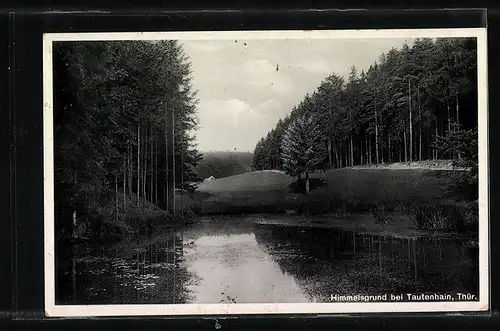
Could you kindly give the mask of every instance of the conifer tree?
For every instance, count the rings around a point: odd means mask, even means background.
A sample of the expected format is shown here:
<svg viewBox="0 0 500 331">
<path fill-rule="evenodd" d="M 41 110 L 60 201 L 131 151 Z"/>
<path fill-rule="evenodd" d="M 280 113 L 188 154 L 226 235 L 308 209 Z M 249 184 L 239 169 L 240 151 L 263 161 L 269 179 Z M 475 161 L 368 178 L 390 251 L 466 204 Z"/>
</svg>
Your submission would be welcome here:
<svg viewBox="0 0 500 331">
<path fill-rule="evenodd" d="M 173 203 L 171 192 L 178 188 L 193 189 L 193 184 L 199 181 L 195 168 L 201 157 L 194 144 L 197 125 L 197 99 L 191 85 L 190 63 L 178 41 L 119 41 L 59 42 L 54 44 L 54 85 L 55 191 L 57 225 L 66 229 L 71 218 L 80 218 L 111 203 L 116 217 L 119 206 L 125 210 L 133 205 L 139 207 L 141 199 L 165 208 Z M 118 206 L 118 196 L 122 197 L 123 203 Z"/>
<path fill-rule="evenodd" d="M 321 134 L 321 127 L 317 121 L 311 116 L 301 116 L 291 123 L 285 133 L 281 144 L 283 165 L 284 171 L 291 176 L 296 176 L 300 178 L 303 173 L 305 176 L 305 193 L 309 195 L 309 174 L 313 172 L 323 165 L 326 157 L 326 150 L 323 138 Z"/>
<path fill-rule="evenodd" d="M 339 168 L 360 164 L 447 159 L 459 159 L 465 155 L 456 148 L 439 148 L 438 138 L 458 130 L 456 123 L 464 130 L 474 131 L 477 124 L 477 41 L 473 38 L 438 38 L 434 40 L 426 38 L 416 40 L 411 44 L 405 44 L 399 49 L 394 48 L 383 54 L 359 75 L 352 69 L 346 80 L 332 73 L 319 83 L 316 91 L 306 94 L 303 99 L 291 109 L 290 113 L 264 136 L 255 152 L 256 167 L 269 168 L 271 163 L 276 164 L 276 141 L 282 141 L 282 134 L 294 120 L 304 115 L 313 116 L 321 125 L 321 135 L 328 152 L 326 158 L 330 167 Z M 282 168 L 283 160 L 278 160 L 278 167 Z"/>
</svg>

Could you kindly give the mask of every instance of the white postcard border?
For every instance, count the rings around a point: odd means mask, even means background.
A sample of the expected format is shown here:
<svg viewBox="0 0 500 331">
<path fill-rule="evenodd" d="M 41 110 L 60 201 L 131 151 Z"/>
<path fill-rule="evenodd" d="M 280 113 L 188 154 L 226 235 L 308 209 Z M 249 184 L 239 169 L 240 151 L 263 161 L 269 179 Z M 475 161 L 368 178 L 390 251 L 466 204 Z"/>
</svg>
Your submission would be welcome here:
<svg viewBox="0 0 500 331">
<path fill-rule="evenodd" d="M 128 32 L 106 33 L 49 33 L 43 35 L 43 83 L 44 105 L 43 109 L 44 179 L 44 244 L 45 312 L 47 316 L 54 317 L 124 316 L 193 315 L 273 314 L 317 314 L 362 313 L 415 312 L 444 312 L 485 311 L 489 309 L 489 225 L 488 104 L 487 61 L 487 28 L 472 28 L 470 29 L 397 29 L 375 30 L 325 30 L 255 31 L 202 31 L 168 32 Z M 477 37 L 478 94 L 479 202 L 479 302 L 395 302 L 373 303 L 292 303 L 242 304 L 190 304 L 160 305 L 156 304 L 98 305 L 55 305 L 54 203 L 53 96 L 52 44 L 56 41 L 125 40 L 161 40 L 165 39 L 188 40 L 240 40 L 273 39 L 314 39 L 417 38 L 420 37 Z"/>
</svg>

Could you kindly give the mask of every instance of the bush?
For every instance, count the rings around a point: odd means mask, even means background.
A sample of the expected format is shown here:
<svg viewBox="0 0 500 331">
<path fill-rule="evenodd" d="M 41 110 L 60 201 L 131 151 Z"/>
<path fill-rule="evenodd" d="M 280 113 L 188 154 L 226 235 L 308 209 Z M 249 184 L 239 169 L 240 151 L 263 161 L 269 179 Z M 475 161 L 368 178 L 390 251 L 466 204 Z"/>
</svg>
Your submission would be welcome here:
<svg viewBox="0 0 500 331">
<path fill-rule="evenodd" d="M 423 230 L 454 231 L 462 233 L 465 232 L 472 232 L 477 233 L 477 228 L 479 216 L 478 213 L 478 206 L 474 203 L 465 204 L 455 203 L 444 203 L 440 204 L 436 203 L 429 203 L 411 206 L 412 211 L 410 214 L 417 229 Z"/>
<path fill-rule="evenodd" d="M 134 233 L 134 229 L 124 221 L 114 219 L 111 215 L 92 213 L 90 213 L 78 220 L 77 235 L 79 236 L 86 237 L 95 242 L 110 242 L 124 238 L 130 238 Z"/>
</svg>

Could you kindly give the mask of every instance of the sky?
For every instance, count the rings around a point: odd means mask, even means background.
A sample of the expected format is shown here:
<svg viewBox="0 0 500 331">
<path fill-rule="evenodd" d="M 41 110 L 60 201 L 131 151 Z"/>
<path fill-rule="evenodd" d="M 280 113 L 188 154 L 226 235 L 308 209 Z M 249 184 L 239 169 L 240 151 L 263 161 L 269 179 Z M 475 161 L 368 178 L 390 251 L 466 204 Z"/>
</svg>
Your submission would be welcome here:
<svg viewBox="0 0 500 331">
<path fill-rule="evenodd" d="M 186 55 L 190 57 L 193 82 L 193 88 L 198 91 L 199 104 L 198 109 L 199 127 L 196 133 L 198 149 L 202 152 L 215 151 L 253 151 L 258 140 L 273 128 L 279 119 L 291 112 L 293 106 L 298 104 L 307 93 L 312 93 L 327 76 L 333 73 L 347 78 L 351 66 L 355 65 L 358 70 L 366 69 L 377 60 L 382 53 L 386 53 L 393 47 L 400 48 L 408 39 L 350 39 L 336 40 L 280 39 L 276 40 L 196 40 L 182 41 Z"/>
</svg>

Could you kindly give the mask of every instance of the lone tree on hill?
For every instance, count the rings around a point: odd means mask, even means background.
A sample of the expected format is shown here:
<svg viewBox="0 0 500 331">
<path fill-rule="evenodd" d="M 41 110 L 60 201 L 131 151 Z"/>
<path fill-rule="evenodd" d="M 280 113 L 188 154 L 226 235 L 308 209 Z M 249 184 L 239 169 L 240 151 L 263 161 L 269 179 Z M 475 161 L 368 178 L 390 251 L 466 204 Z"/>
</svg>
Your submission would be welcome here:
<svg viewBox="0 0 500 331">
<path fill-rule="evenodd" d="M 292 176 L 298 176 L 299 182 L 303 173 L 305 176 L 305 194 L 309 195 L 309 174 L 321 167 L 324 163 L 326 156 L 326 151 L 325 146 L 321 132 L 321 126 L 310 116 L 302 116 L 293 121 L 286 130 L 281 143 L 282 151 L 281 157 L 282 157 L 284 172 Z"/>
</svg>

